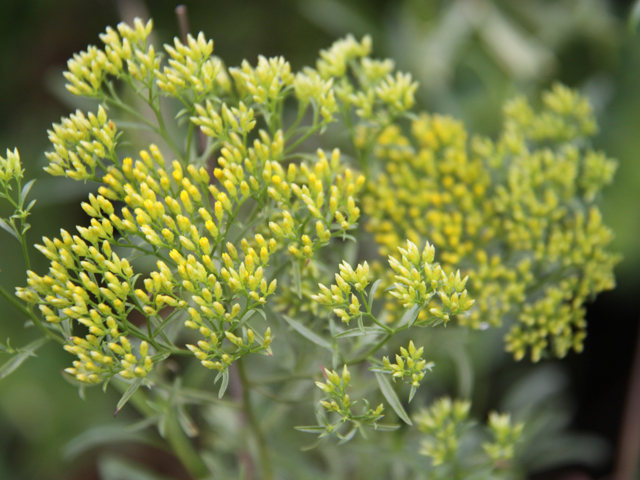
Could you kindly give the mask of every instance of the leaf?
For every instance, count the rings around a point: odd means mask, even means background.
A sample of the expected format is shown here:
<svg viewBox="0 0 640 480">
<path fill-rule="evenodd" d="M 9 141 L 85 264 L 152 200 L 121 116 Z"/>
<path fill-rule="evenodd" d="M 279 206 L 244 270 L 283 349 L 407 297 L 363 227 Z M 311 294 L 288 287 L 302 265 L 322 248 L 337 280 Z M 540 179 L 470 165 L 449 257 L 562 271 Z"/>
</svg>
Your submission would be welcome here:
<svg viewBox="0 0 640 480">
<path fill-rule="evenodd" d="M 62 449 L 62 455 L 65 460 L 69 461 L 73 460 L 89 450 L 93 448 L 109 444 L 120 445 L 125 442 L 149 443 L 148 437 L 138 431 L 130 428 L 125 424 L 117 424 L 115 425 L 107 425 L 94 427 L 84 432 L 70 440 Z"/>
<path fill-rule="evenodd" d="M 407 324 L 409 329 L 412 326 L 417 318 L 422 307 L 418 303 L 405 312 L 398 325 L 399 328 Z"/>
<path fill-rule="evenodd" d="M 375 373 L 376 378 L 378 382 L 380 389 L 389 404 L 400 418 L 411 427 L 412 423 L 406 412 L 403 407 L 395 391 L 385 375 L 380 373 Z"/>
<path fill-rule="evenodd" d="M 631 33 L 635 33 L 637 27 L 640 22 L 640 0 L 636 0 L 631 9 L 628 21 L 628 27 Z"/>
<path fill-rule="evenodd" d="M 48 341 L 47 337 L 42 337 L 30 343 L 26 346 L 24 348 L 18 349 L 18 353 L 12 357 L 0 367 L 0 380 L 14 372 L 25 360 L 31 356 L 35 356 L 34 352 Z"/>
<path fill-rule="evenodd" d="M 363 327 L 363 329 L 357 328 L 351 329 L 340 333 L 334 336 L 334 338 L 345 338 L 362 336 L 369 335 L 378 335 L 386 333 L 386 329 L 385 331 L 382 327 L 375 326 L 373 327 Z"/>
<path fill-rule="evenodd" d="M 133 382 L 125 392 L 119 401 L 117 405 L 116 409 L 114 413 L 114 418 L 122 408 L 129 400 L 142 384 L 143 378 L 138 378 Z"/>
<path fill-rule="evenodd" d="M 317 345 L 327 349 L 333 352 L 333 346 L 327 341 L 323 338 L 318 335 L 299 322 L 285 315 L 281 315 L 287 322 L 292 327 L 299 333 L 310 341 Z"/>
<path fill-rule="evenodd" d="M 402 425 L 392 424 L 385 424 L 381 425 L 377 424 L 374 427 L 375 430 L 380 431 L 393 431 L 398 430 L 401 426 Z"/>
<path fill-rule="evenodd" d="M 143 465 L 134 462 L 127 458 L 122 458 L 114 456 L 108 456 L 100 459 L 98 465 L 99 475 L 102 480 L 169 480 L 170 477 L 162 476 L 150 470 Z"/>
<path fill-rule="evenodd" d="M 343 436 L 339 434 L 337 434 L 340 439 L 341 437 L 341 441 L 336 444 L 339 446 L 344 444 L 350 441 L 354 437 L 358 430 L 358 428 L 354 426 L 347 434 Z"/>
<path fill-rule="evenodd" d="M 293 261 L 293 277 L 294 285 L 297 296 L 301 299 L 302 299 L 301 273 L 299 261 Z"/>
<path fill-rule="evenodd" d="M 6 221 L 0 218 L 0 227 L 12 235 L 19 241 L 20 241 L 20 239 L 16 232 L 13 229 Z"/>
<path fill-rule="evenodd" d="M 313 434 L 324 432 L 327 428 L 323 426 L 295 426 L 294 429 L 295 429 L 302 432 L 309 433 L 315 433 Z"/>
<path fill-rule="evenodd" d="M 379 285 L 382 281 L 382 279 L 377 279 L 379 280 L 375 281 L 370 290 L 369 295 L 369 305 L 371 305 L 371 303 L 373 300 L 375 296 L 375 294 Z"/>
<path fill-rule="evenodd" d="M 417 390 L 417 388 L 416 387 L 412 385 L 409 398 L 409 403 L 411 402 Z"/>
<path fill-rule="evenodd" d="M 229 374 L 228 370 L 225 370 L 222 375 L 222 381 L 220 389 L 218 395 L 218 399 L 221 399 L 226 391 L 227 388 L 229 383 Z"/>
<path fill-rule="evenodd" d="M 21 204 L 23 203 L 25 199 L 32 187 L 36 180 L 37 179 L 33 179 L 24 185 L 20 194 Z"/>
<path fill-rule="evenodd" d="M 253 315 L 257 310 L 248 310 L 250 311 L 246 312 L 236 325 L 233 326 L 234 329 L 237 329 L 243 326 Z"/>
<path fill-rule="evenodd" d="M 182 429 L 187 436 L 191 438 L 195 437 L 199 435 L 199 431 L 197 427 L 194 422 L 185 410 L 184 405 L 180 405 L 177 407 L 178 415 L 178 420 Z"/>
<path fill-rule="evenodd" d="M 312 444 L 301 447 L 300 450 L 304 452 L 309 451 L 314 449 L 321 444 L 323 440 L 322 438 L 318 438 L 318 440 Z"/>
</svg>

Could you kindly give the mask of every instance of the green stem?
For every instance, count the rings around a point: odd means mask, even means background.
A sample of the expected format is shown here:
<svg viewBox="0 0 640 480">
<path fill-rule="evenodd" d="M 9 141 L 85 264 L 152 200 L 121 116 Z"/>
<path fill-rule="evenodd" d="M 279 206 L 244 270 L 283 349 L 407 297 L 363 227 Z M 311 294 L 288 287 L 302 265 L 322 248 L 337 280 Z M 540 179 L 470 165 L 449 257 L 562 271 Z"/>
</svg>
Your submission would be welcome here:
<svg viewBox="0 0 640 480">
<path fill-rule="evenodd" d="M 22 247 L 22 251 L 26 267 L 27 270 L 31 270 L 30 261 L 30 260 L 27 247 L 26 236 L 25 234 L 21 234 L 20 241 Z"/>
<path fill-rule="evenodd" d="M 176 411 L 173 409 L 167 413 L 168 419 L 165 432 L 166 438 L 173 451 L 194 479 L 200 479 L 211 478 L 208 475 L 208 470 L 202 459 L 194 448 L 191 441 L 184 432 L 181 427 L 178 420 Z"/>
<path fill-rule="evenodd" d="M 197 480 L 213 478 L 209 474 L 208 469 L 194 448 L 193 445 L 180 426 L 177 416 L 176 410 L 173 409 L 165 414 L 168 415 L 168 421 L 166 422 L 165 439 L 170 446 L 172 450 L 192 477 Z M 133 405 L 140 413 L 146 417 L 151 417 L 158 414 L 148 403 L 146 394 L 140 389 L 129 399 L 129 404 Z M 121 394 L 125 392 L 128 384 L 119 381 L 111 382 Z"/>
<path fill-rule="evenodd" d="M 63 339 L 57 335 L 45 326 L 42 322 L 40 318 L 30 311 L 25 307 L 12 295 L 1 286 L 0 287 L 0 294 L 10 303 L 17 309 L 33 322 L 36 327 L 47 337 L 61 344 L 65 343 L 64 339 Z"/>
<path fill-rule="evenodd" d="M 265 480 L 273 480 L 275 479 L 264 436 L 254 411 L 251 405 L 250 392 L 250 383 L 247 377 L 242 357 L 237 362 L 240 380 L 242 385 L 243 406 L 251 429 L 256 439 L 258 444 L 261 467 L 262 475 Z"/>
</svg>

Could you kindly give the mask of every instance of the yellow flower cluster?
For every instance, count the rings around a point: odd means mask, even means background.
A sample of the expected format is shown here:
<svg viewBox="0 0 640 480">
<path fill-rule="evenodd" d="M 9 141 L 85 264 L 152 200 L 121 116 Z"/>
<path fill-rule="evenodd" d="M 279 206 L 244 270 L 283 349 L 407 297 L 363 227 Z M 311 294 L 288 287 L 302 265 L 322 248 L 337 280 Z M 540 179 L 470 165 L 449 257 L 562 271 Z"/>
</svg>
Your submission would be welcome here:
<svg viewBox="0 0 640 480">
<path fill-rule="evenodd" d="M 480 455 L 471 455 L 470 447 L 472 443 L 469 437 L 464 435 L 471 425 L 468 417 L 471 404 L 467 401 L 455 400 L 445 397 L 434 401 L 430 407 L 417 415 L 415 419 L 419 430 L 428 436 L 422 442 L 421 454 L 431 457 L 433 467 L 447 463 L 456 462 L 460 471 L 467 474 L 479 468 Z M 489 471 L 493 468 L 504 469 L 509 467 L 508 461 L 514 458 L 515 452 L 515 446 L 521 436 L 524 425 L 523 423 L 512 424 L 510 415 L 490 412 L 487 424 L 489 432 L 493 438 L 493 442 L 483 442 L 482 448 L 487 457 L 485 468 Z M 465 454 L 467 458 L 475 458 L 474 462 L 470 462 L 458 455 L 460 447 L 466 443 Z"/>
<path fill-rule="evenodd" d="M 522 422 L 512 425 L 510 414 L 500 414 L 496 412 L 489 413 L 488 425 L 489 429 L 494 438 L 494 442 L 486 442 L 482 445 L 485 452 L 496 466 L 504 465 L 505 462 L 511 460 L 515 455 L 515 445 L 521 436 L 524 426 Z"/>
<path fill-rule="evenodd" d="M 333 308 L 333 313 L 339 317 L 344 323 L 348 323 L 353 319 L 361 316 L 361 305 L 356 294 L 350 289 L 354 288 L 357 293 L 361 294 L 369 283 L 369 265 L 365 262 L 357 266 L 355 271 L 345 260 L 339 267 L 339 273 L 335 274 L 336 283 L 329 288 L 322 284 L 318 285 L 320 289 L 320 293 L 316 295 L 312 295 L 311 299 L 320 304 Z"/>
<path fill-rule="evenodd" d="M 50 274 L 41 277 L 32 271 L 28 272 L 28 288 L 18 288 L 17 295 L 24 300 L 38 305 L 46 321 L 58 325 L 67 333 L 71 331 L 70 323 L 74 320 L 88 328 L 89 334 L 83 338 L 67 335 L 70 343 L 64 348 L 78 357 L 74 367 L 66 370 L 80 381 L 92 384 L 99 383 L 118 373 L 125 378 L 144 378 L 153 366 L 152 358 L 148 355 L 149 345 L 142 341 L 138 347 L 139 358 L 132 353 L 132 346 L 126 335 L 140 336 L 141 330 L 128 321 L 128 312 L 134 300 L 134 272 L 126 258 L 120 258 L 111 248 L 114 233 L 111 223 L 107 220 L 101 223 L 94 219 L 90 228 L 79 228 L 80 236 L 73 236 L 62 229 L 60 239 L 43 238 L 44 244 L 35 246 L 51 261 Z"/>
<path fill-rule="evenodd" d="M 423 440 L 420 453 L 431 458 L 433 466 L 437 466 L 454 459 L 464 432 L 471 404 L 469 401 L 457 400 L 453 401 L 447 396 L 436 401 L 427 409 L 419 413 L 415 418 L 418 429 L 428 436 Z"/>
<path fill-rule="evenodd" d="M 585 136 L 593 133 L 595 125 L 588 102 L 574 92 L 558 85 L 543 95 L 544 109 L 536 114 L 522 98 L 507 105 L 505 130 L 496 142 L 483 137 L 468 141 L 464 126 L 448 117 L 423 114 L 413 121 L 411 138 L 404 136 L 396 125 L 388 127 L 378 138 L 376 154 L 384 163 L 384 173 L 372 182 L 362 205 L 369 218 L 367 228 L 373 233 L 383 255 L 389 255 L 406 237 L 415 242 L 427 238 L 438 248 L 442 269 L 449 273 L 460 265 L 473 282 L 470 293 L 478 302 L 469 317 L 460 317 L 460 323 L 477 328 L 501 325 L 503 318 L 517 318 L 517 323 L 506 337 L 507 348 L 519 360 L 529 350 L 534 361 L 549 352 L 562 358 L 571 348 L 580 351 L 585 334 L 584 310 L 580 307 L 589 296 L 614 287 L 613 268 L 620 257 L 605 250 L 613 235 L 602 223 L 598 209 L 592 203 L 597 192 L 612 179 L 615 162 L 588 148 Z"/>
<path fill-rule="evenodd" d="M 245 59 L 240 68 L 230 68 L 229 73 L 234 80 L 241 97 L 247 95 L 251 95 L 253 101 L 259 104 L 264 104 L 277 101 L 283 95 L 283 91 L 292 85 L 295 77 L 291 72 L 290 64 L 282 57 L 276 57 L 268 59 L 263 56 L 259 56 L 257 65 L 254 69 Z"/>
<path fill-rule="evenodd" d="M 400 353 L 395 356 L 396 363 L 392 364 L 387 356 L 383 357 L 383 368 L 372 368 L 371 370 L 377 372 L 391 374 L 394 380 L 398 378 L 406 383 L 411 384 L 412 387 L 409 401 L 411 401 L 420 384 L 427 370 L 430 370 L 436 365 L 432 362 L 427 363 L 422 357 L 424 350 L 423 346 L 417 349 L 411 340 L 407 348 L 400 347 Z"/>
<path fill-rule="evenodd" d="M 326 399 L 320 401 L 320 405 L 328 412 L 337 413 L 340 417 L 337 423 L 331 424 L 324 418 L 325 428 L 325 434 L 336 432 L 343 441 L 349 441 L 362 426 L 370 425 L 377 427 L 377 421 L 383 418 L 384 405 L 380 404 L 375 410 L 369 407 L 369 404 L 366 399 L 362 400 L 364 407 L 360 415 L 355 414 L 352 409 L 356 402 L 352 402 L 350 397 L 346 390 L 350 385 L 351 375 L 345 364 L 341 377 L 335 370 L 331 371 L 327 369 L 324 370 L 324 374 L 327 381 L 324 383 L 317 381 L 316 384 L 326 395 Z M 345 435 L 341 435 L 337 431 L 341 426 L 348 422 L 353 425 L 353 429 Z M 299 428 L 301 431 L 305 428 Z"/>
<path fill-rule="evenodd" d="M 413 82 L 410 74 L 398 72 L 392 76 L 394 64 L 391 60 L 373 60 L 368 57 L 371 49 L 371 39 L 367 35 L 359 42 L 349 35 L 345 38 L 334 43 L 330 49 L 321 51 L 317 66 L 318 75 L 323 79 L 336 78 L 337 82 L 335 88 L 337 98 L 347 107 L 355 107 L 355 112 L 360 118 L 371 121 L 375 120 L 387 125 L 389 117 L 393 118 L 410 109 L 414 103 L 414 95 L 418 86 L 417 82 Z M 358 83 L 357 88 L 347 79 L 347 71 L 351 68 Z"/>
<path fill-rule="evenodd" d="M 20 158 L 18 150 L 11 151 L 7 148 L 6 154 L 6 158 L 0 157 L 0 183 L 3 185 L 8 185 L 11 180 L 17 179 L 18 180 L 23 178 L 23 170 L 21 166 Z"/>
<path fill-rule="evenodd" d="M 213 47 L 213 41 L 205 39 L 204 35 L 201 31 L 196 38 L 187 34 L 187 45 L 183 44 L 178 38 L 174 38 L 174 46 L 167 45 L 163 46 L 171 58 L 162 73 L 156 67 L 155 72 L 158 87 L 165 92 L 175 97 L 179 97 L 187 90 L 192 90 L 198 96 L 212 91 L 216 85 L 215 81 L 222 68 L 221 60 L 212 57 Z"/>
<path fill-rule="evenodd" d="M 101 161 L 107 159 L 113 162 L 117 163 L 115 152 L 118 136 L 115 124 L 107 118 L 105 109 L 100 105 L 97 114 L 90 113 L 86 115 L 79 110 L 67 118 L 61 119 L 61 123 L 52 125 L 53 130 L 48 131 L 49 139 L 53 145 L 55 151 L 46 153 L 49 164 L 44 170 L 54 176 L 61 176 L 65 175 L 75 180 L 97 180 L 98 168 L 103 171 L 107 168 Z"/>
<path fill-rule="evenodd" d="M 123 73 L 125 64 L 133 77 L 141 80 L 149 77 L 159 66 L 159 59 L 156 55 L 151 44 L 147 50 L 147 38 L 152 30 L 152 20 L 145 24 L 136 17 L 133 28 L 125 23 L 119 23 L 116 30 L 110 27 L 100 37 L 105 45 L 104 51 L 92 45 L 87 50 L 74 55 L 68 62 L 68 71 L 63 73 L 69 83 L 65 86 L 71 93 L 78 95 L 101 98 L 103 85 L 108 75 L 119 76 Z"/>
<path fill-rule="evenodd" d="M 436 320 L 436 323 L 447 323 L 452 315 L 457 315 L 469 311 L 475 302 L 469 298 L 465 288 L 468 277 L 461 278 L 460 272 L 446 274 L 444 270 L 438 265 L 432 266 L 435 255 L 435 248 L 427 242 L 421 254 L 413 242 L 407 240 L 407 249 L 398 248 L 401 258 L 399 260 L 389 255 L 389 263 L 394 273 L 394 283 L 391 295 L 400 301 L 405 309 L 415 308 L 422 309 L 429 304 L 433 296 L 437 294 L 442 303 L 442 307 L 431 307 L 428 312 L 434 317 L 428 321 Z M 419 323 L 424 323 L 426 317 L 418 317 Z"/>
<path fill-rule="evenodd" d="M 328 159 L 323 150 L 318 150 L 318 159 L 313 166 L 303 161 L 299 167 L 291 162 L 286 171 L 281 164 L 273 162 L 268 163 L 263 174 L 269 185 L 268 190 L 269 196 L 281 205 L 282 218 L 280 222 L 271 221 L 268 225 L 276 237 L 290 240 L 288 250 L 296 259 L 310 259 L 318 249 L 327 244 L 333 236 L 345 236 L 347 231 L 355 227 L 360 216 L 360 209 L 356 205 L 356 197 L 363 187 L 365 179 L 363 175 L 356 176 L 352 170 L 341 165 L 339 149 L 335 149 Z"/>
</svg>

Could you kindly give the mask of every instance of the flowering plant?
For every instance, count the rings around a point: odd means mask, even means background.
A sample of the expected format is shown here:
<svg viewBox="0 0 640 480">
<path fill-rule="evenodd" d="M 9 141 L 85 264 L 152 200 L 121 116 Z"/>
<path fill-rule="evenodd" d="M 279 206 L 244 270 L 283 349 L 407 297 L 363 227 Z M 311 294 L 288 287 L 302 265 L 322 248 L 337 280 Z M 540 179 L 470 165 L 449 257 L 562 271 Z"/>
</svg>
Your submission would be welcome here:
<svg viewBox="0 0 640 480">
<path fill-rule="evenodd" d="M 470 142 L 463 126 L 451 118 L 412 112 L 417 85 L 408 74 L 395 72 L 393 61 L 371 59 L 371 39 L 347 37 L 321 53 L 316 66 L 295 73 L 281 56 L 228 69 L 203 34 L 178 40 L 158 54 L 151 40 L 153 23 L 137 20 L 102 33 L 103 48 L 91 47 L 68 60 L 68 91 L 97 101 L 94 113 L 76 112 L 50 129 L 47 173 L 96 185 L 83 206 L 90 223 L 35 246 L 51 263 L 44 276 L 30 270 L 26 222 L 32 206 L 17 149 L 0 159 L 0 194 L 16 211 L 0 225 L 23 245 L 28 285 L 16 288 L 17 299 L 2 288 L 0 293 L 44 335 L 23 349 L 2 348 L 14 356 L 1 370 L 6 376 L 46 341 L 55 341 L 75 358 L 63 374 L 82 391 L 92 385 L 112 386 L 122 393 L 116 413 L 130 402 L 145 418 L 138 428 L 155 427 L 194 478 L 251 476 L 255 470 L 259 478 L 314 478 L 331 470 L 335 447 L 361 435 L 363 444 L 402 445 L 402 470 L 384 457 L 372 478 L 417 478 L 425 471 L 435 478 L 518 475 L 514 455 L 526 438 L 526 428 L 507 414 L 490 413 L 485 433 L 469 422 L 470 402 L 443 397 L 420 413 L 412 407 L 436 363 L 423 343 L 450 323 L 481 330 L 507 324 L 506 348 L 518 361 L 528 353 L 534 361 L 583 349 L 585 299 L 614 286 L 612 270 L 619 257 L 606 249 L 612 237 L 594 203 L 601 188 L 612 180 L 616 162 L 590 148 L 588 139 L 596 129 L 589 103 L 575 92 L 558 85 L 544 94 L 541 113 L 520 98 L 506 105 L 504 131 L 497 141 L 474 136 Z M 318 465 L 288 461 L 307 432 L 318 437 L 305 451 Z M 365 458 L 345 456 L 346 468 L 369 472 Z M 157 138 L 136 152 L 139 128 Z M 292 427 L 303 433 L 279 439 L 279 431 Z M 408 447 L 416 434 L 422 441 L 420 453 Z"/>
</svg>

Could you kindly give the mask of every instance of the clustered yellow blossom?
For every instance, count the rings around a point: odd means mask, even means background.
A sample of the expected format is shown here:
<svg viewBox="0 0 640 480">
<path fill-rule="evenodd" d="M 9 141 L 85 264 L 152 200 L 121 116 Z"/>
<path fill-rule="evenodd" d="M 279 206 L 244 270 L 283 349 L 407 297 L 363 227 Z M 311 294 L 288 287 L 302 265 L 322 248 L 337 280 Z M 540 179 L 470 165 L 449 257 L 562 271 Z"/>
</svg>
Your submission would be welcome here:
<svg viewBox="0 0 640 480">
<path fill-rule="evenodd" d="M 395 356 L 396 363 L 391 363 L 388 356 L 383 357 L 383 364 L 381 368 L 372 368 L 371 370 L 377 372 L 391 374 L 394 381 L 399 379 L 412 386 L 409 402 L 412 400 L 415 393 L 419 387 L 427 370 L 431 371 L 431 369 L 436 365 L 432 362 L 428 362 L 422 358 L 424 347 L 417 349 L 411 340 L 407 348 L 400 347 L 400 353 Z"/>
<path fill-rule="evenodd" d="M 131 75 L 138 80 L 149 79 L 159 66 L 159 59 L 152 45 L 147 45 L 147 39 L 152 30 L 152 20 L 145 24 L 139 19 L 135 19 L 133 28 L 125 23 L 118 24 L 117 30 L 110 27 L 100 37 L 105 45 L 104 51 L 92 45 L 87 50 L 74 55 L 68 62 L 68 71 L 63 73 L 69 83 L 65 86 L 72 94 L 84 96 L 102 98 L 104 85 L 109 75 L 119 77 L 125 72 L 125 65 Z"/>
<path fill-rule="evenodd" d="M 350 386 L 351 375 L 346 365 L 344 365 L 341 377 L 335 370 L 324 369 L 325 383 L 317 381 L 316 384 L 326 395 L 325 399 L 320 401 L 320 405 L 328 412 L 337 414 L 339 417 L 338 422 L 330 423 L 327 419 L 323 418 L 324 427 L 319 430 L 324 432 L 321 436 L 332 433 L 336 433 L 344 442 L 350 440 L 361 427 L 369 425 L 378 428 L 377 422 L 383 417 L 384 405 L 380 404 L 376 409 L 371 409 L 366 399 L 362 399 L 363 407 L 361 414 L 354 413 L 352 409 L 357 402 L 352 401 L 346 390 Z M 337 432 L 344 423 L 352 423 L 352 429 L 347 433 L 343 435 Z M 307 427 L 298 427 L 299 430 L 310 431 Z M 320 433 L 317 429 L 315 432 Z"/>
<path fill-rule="evenodd" d="M 488 426 L 493 438 L 493 442 L 485 442 L 482 446 L 484 451 L 490 458 L 493 463 L 497 465 L 504 465 L 504 462 L 508 461 L 514 458 L 515 454 L 515 445 L 521 436 L 524 426 L 522 422 L 512 425 L 510 414 L 500 414 L 496 412 L 489 413 Z"/>
<path fill-rule="evenodd" d="M 464 437 L 472 425 L 469 419 L 470 402 L 443 397 L 437 400 L 415 417 L 418 429 L 427 436 L 422 442 L 421 449 L 422 454 L 431 458 L 433 467 L 452 462 L 456 463 L 460 471 L 468 470 L 472 471 L 478 469 L 481 456 L 471 454 L 469 450 L 469 436 Z M 494 441 L 482 443 L 482 448 L 488 459 L 486 467 L 491 468 L 503 469 L 508 468 L 508 461 L 513 459 L 516 445 L 522 433 L 523 423 L 512 424 L 510 415 L 490 412 L 487 427 Z M 463 443 L 467 443 L 467 448 L 462 452 L 460 448 Z M 473 463 L 468 460 L 474 458 Z"/>
<path fill-rule="evenodd" d="M 196 39 L 188 33 L 186 46 L 178 38 L 174 38 L 174 46 L 167 45 L 163 46 L 171 58 L 168 60 L 169 66 L 165 67 L 162 74 L 157 67 L 155 71 L 158 87 L 171 96 L 180 98 L 188 90 L 194 91 L 197 96 L 213 91 L 216 86 L 216 80 L 222 69 L 222 64 L 220 60 L 212 56 L 213 48 L 213 41 L 205 39 L 204 33 L 200 32 Z"/>
<path fill-rule="evenodd" d="M 389 255 L 389 264 L 395 273 L 393 289 L 390 294 L 398 299 L 406 309 L 415 308 L 421 309 L 427 305 L 436 293 L 442 302 L 442 308 L 435 307 L 429 308 L 429 313 L 440 323 L 447 323 L 452 315 L 457 315 L 469 311 L 473 305 L 475 301 L 469 298 L 465 288 L 468 277 L 461 278 L 460 272 L 446 274 L 439 264 L 434 266 L 435 248 L 427 242 L 421 254 L 413 242 L 407 240 L 407 248 L 398 248 L 401 258 L 399 260 Z M 418 317 L 419 324 L 424 318 Z"/>
<path fill-rule="evenodd" d="M 333 313 L 339 317 L 343 322 L 348 324 L 353 318 L 359 318 L 362 314 L 360 301 L 356 293 L 352 293 L 352 288 L 360 295 L 368 285 L 370 277 L 369 272 L 369 265 L 365 262 L 357 266 L 355 271 L 345 260 L 339 267 L 339 273 L 335 274 L 336 283 L 329 288 L 322 284 L 318 285 L 320 289 L 320 293 L 316 295 L 312 295 L 311 299 L 320 304 L 333 308 Z"/>
<path fill-rule="evenodd" d="M 61 119 L 61 124 L 52 124 L 53 130 L 48 130 L 49 138 L 55 150 L 45 154 L 50 163 L 44 170 L 54 176 L 61 176 L 65 175 L 75 180 L 96 180 L 99 173 L 107 167 L 101 162 L 105 159 L 117 163 L 115 152 L 117 145 L 117 130 L 115 124 L 108 119 L 105 109 L 100 105 L 97 114 L 90 113 L 86 115 L 79 110 L 67 118 Z"/>
<path fill-rule="evenodd" d="M 252 97 L 253 101 L 259 104 L 264 104 L 277 101 L 283 95 L 283 91 L 292 85 L 294 81 L 294 76 L 291 72 L 290 64 L 282 57 L 276 57 L 268 59 L 263 56 L 259 56 L 257 65 L 254 69 L 245 59 L 240 68 L 233 68 L 229 69 L 230 76 L 235 80 L 235 84 L 241 95 L 248 94 Z"/>
<path fill-rule="evenodd" d="M 462 435 L 468 426 L 466 423 L 471 405 L 470 401 L 452 400 L 446 396 L 433 402 L 429 408 L 420 412 L 415 418 L 418 429 L 428 436 L 422 442 L 420 453 L 431 458 L 433 466 L 437 466 L 455 459 Z"/>
<path fill-rule="evenodd" d="M 22 179 L 24 170 L 22 168 L 20 160 L 20 156 L 18 150 L 11 151 L 7 148 L 6 154 L 6 158 L 0 157 L 0 184 L 7 187 L 12 180 L 18 180 Z"/>
<path fill-rule="evenodd" d="M 557 85 L 543 96 L 543 111 L 536 114 L 524 99 L 517 99 L 506 106 L 505 130 L 497 141 L 478 137 L 468 141 L 466 131 L 460 123 L 447 117 L 423 114 L 413 121 L 411 137 L 404 136 L 397 126 L 389 126 L 377 139 L 376 154 L 384 163 L 384 172 L 371 183 L 362 207 L 369 217 L 366 227 L 373 233 L 383 255 L 388 255 L 407 238 L 415 242 L 428 239 L 438 248 L 442 269 L 448 273 L 459 266 L 472 280 L 470 295 L 478 301 L 469 317 L 459 317 L 459 322 L 477 328 L 501 325 L 504 318 L 517 320 L 506 338 L 507 348 L 519 360 L 529 351 L 534 362 L 549 353 L 562 358 L 571 348 L 580 352 L 585 334 L 583 302 L 594 294 L 614 287 L 613 267 L 620 257 L 606 250 L 613 233 L 602 223 L 601 216 L 593 201 L 600 189 L 611 181 L 616 162 L 589 148 L 587 141 L 595 129 L 593 114 L 586 100 L 567 88 Z"/>
<path fill-rule="evenodd" d="M 415 103 L 414 94 L 418 86 L 409 73 L 396 72 L 393 76 L 394 63 L 390 60 L 374 60 L 368 57 L 371 50 L 371 39 L 367 35 L 359 42 L 349 35 L 344 39 L 335 42 L 330 49 L 321 51 L 320 58 L 317 63 L 317 71 L 321 79 L 335 79 L 335 85 L 336 97 L 346 106 L 355 108 L 356 115 L 362 119 L 387 124 L 390 118 L 394 118 L 411 108 Z M 349 70 L 352 70 L 358 84 L 356 88 L 348 78 Z"/>
<path fill-rule="evenodd" d="M 99 383 L 117 374 L 129 379 L 145 377 L 153 365 L 148 343 L 144 341 L 138 345 L 138 357 L 134 354 L 127 334 L 140 338 L 140 329 L 128 321 L 127 316 L 134 297 L 134 272 L 126 258 L 120 258 L 112 249 L 113 227 L 107 219 L 103 224 L 95 220 L 90 228 L 79 228 L 80 236 L 70 234 L 62 229 L 60 239 L 43 238 L 44 244 L 35 246 L 52 262 L 47 276 L 40 276 L 32 271 L 28 272 L 28 288 L 18 288 L 17 296 L 28 302 L 38 304 L 45 320 L 51 324 L 60 325 L 66 333 L 70 331 L 70 322 L 74 321 L 87 327 L 89 333 L 83 338 L 70 336 L 65 349 L 78 357 L 74 367 L 66 370 L 80 381 L 92 384 Z"/>
<path fill-rule="evenodd" d="M 355 174 L 352 170 L 343 166 L 340 161 L 340 152 L 336 148 L 328 159 L 323 150 L 318 150 L 318 159 L 313 166 L 303 162 L 298 166 L 291 162 L 286 170 L 280 164 L 271 162 L 262 174 L 269 184 L 268 191 L 269 196 L 281 205 L 282 220 L 269 222 L 269 227 L 275 236 L 289 241 L 288 251 L 297 259 L 310 259 L 318 249 L 327 244 L 333 236 L 344 236 L 347 231 L 355 227 L 360 216 L 360 210 L 356 203 L 356 199 L 364 184 L 364 176 Z M 310 221 L 301 222 L 304 217 Z"/>
</svg>

